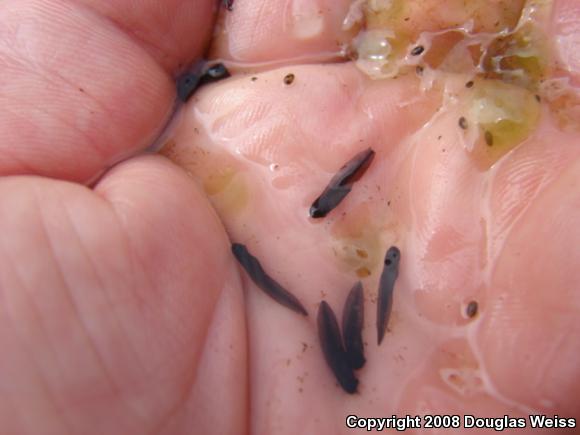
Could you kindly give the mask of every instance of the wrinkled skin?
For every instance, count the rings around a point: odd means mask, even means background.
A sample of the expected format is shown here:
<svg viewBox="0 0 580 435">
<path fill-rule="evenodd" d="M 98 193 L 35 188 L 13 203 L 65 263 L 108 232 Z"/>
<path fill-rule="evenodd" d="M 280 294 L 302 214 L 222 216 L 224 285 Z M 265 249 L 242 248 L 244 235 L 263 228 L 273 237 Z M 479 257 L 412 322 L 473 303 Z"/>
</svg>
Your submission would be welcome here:
<svg viewBox="0 0 580 435">
<path fill-rule="evenodd" d="M 231 13 L 221 19 L 212 55 L 242 63 L 283 62 L 203 88 L 186 106 L 167 136 L 163 154 L 131 157 L 109 169 L 111 165 L 150 146 L 166 124 L 174 106 L 173 74 L 200 56 L 211 32 L 215 2 L 178 0 L 137 2 L 6 0 L 0 4 L 3 114 L 0 126 L 0 230 L 0 421 L 3 434 L 237 434 L 350 433 L 344 426 L 345 415 L 382 416 L 425 413 L 515 417 L 536 413 L 579 418 L 580 380 L 580 228 L 580 142 L 577 131 L 560 131 L 546 108 L 535 134 L 491 168 L 481 169 L 465 151 L 457 125 L 458 107 L 443 105 L 440 91 L 420 92 L 416 76 L 371 82 L 350 63 L 335 63 L 336 43 L 348 38 L 339 29 L 349 1 L 237 0 Z M 318 304 L 323 297 L 338 313 L 355 279 L 353 264 L 367 266 L 371 276 L 364 278 L 367 317 L 364 331 L 367 365 L 359 372 L 360 394 L 349 396 L 339 389 L 320 353 L 314 321 Z M 336 169 L 358 151 L 371 145 L 377 152 L 374 164 L 329 219 L 312 223 L 306 210 Z M 311 314 L 307 319 L 279 306 L 249 283 L 230 254 L 230 240 L 247 244 L 271 273 L 298 296 Z M 580 78 L 580 9 L 577 2 L 559 0 L 547 25 L 564 74 L 577 86 Z M 374 314 L 380 257 L 391 243 L 401 247 L 402 261 L 389 330 L 381 347 L 375 345 Z M 368 252 L 363 262 L 340 251 L 355 240 Z M 436 23 L 437 0 L 416 19 Z M 468 320 L 463 313 L 469 300 L 479 302 L 478 316 Z M 288 71 L 297 77 L 291 86 L 282 83 Z M 490 17 L 501 2 L 489 1 Z M 462 80 L 449 76 L 447 85 L 454 86 Z"/>
</svg>

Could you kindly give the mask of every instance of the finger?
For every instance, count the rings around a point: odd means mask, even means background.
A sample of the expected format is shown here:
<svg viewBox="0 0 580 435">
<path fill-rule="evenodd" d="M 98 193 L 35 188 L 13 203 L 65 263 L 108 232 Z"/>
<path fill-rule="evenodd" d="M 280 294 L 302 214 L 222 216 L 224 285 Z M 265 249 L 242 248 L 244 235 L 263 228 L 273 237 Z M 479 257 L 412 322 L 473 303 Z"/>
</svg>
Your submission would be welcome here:
<svg viewBox="0 0 580 435">
<path fill-rule="evenodd" d="M 217 3 L 213 1 L 195 0 L 166 0 L 162 2 L 154 0 L 117 0 L 113 2 L 100 0 L 76 0 L 80 5 L 93 11 L 114 23 L 148 52 L 154 60 L 166 70 L 171 73 L 182 68 L 192 60 L 202 56 L 210 37 L 210 31 L 213 20 L 212 15 L 217 8 Z"/>
<path fill-rule="evenodd" d="M 580 86 L 580 57 L 579 53 L 580 43 L 580 3 L 572 0 L 555 0 L 550 31 L 553 36 L 554 44 L 554 54 L 559 58 L 555 66 L 571 74 L 576 86 Z"/>
<path fill-rule="evenodd" d="M 342 44 L 347 41 L 349 33 L 342 30 L 342 24 L 351 3 L 351 0 L 296 0 L 292 1 L 280 0 L 236 0 L 231 11 L 222 10 L 217 33 L 213 43 L 212 56 L 241 62 L 268 62 L 298 58 L 302 60 L 309 59 L 313 61 L 335 60 L 340 54 Z"/>
<path fill-rule="evenodd" d="M 215 321 L 223 326 L 220 349 L 226 350 L 233 341 L 239 353 L 245 348 L 242 304 L 238 304 L 239 285 L 223 229 L 205 200 L 186 176 L 160 157 L 148 157 L 121 165 L 106 176 L 97 188 L 97 194 L 77 185 L 51 180 L 9 177 L 1 181 L 0 228 L 5 235 L 0 242 L 0 344 L 4 356 L 0 360 L 0 416 L 5 433 L 147 433 L 172 422 L 187 403 L 195 399 L 198 383 L 207 386 L 208 380 L 198 380 L 198 369 L 206 344 L 210 322 Z M 227 371 L 223 375 L 239 378 L 238 386 L 229 386 L 222 406 L 229 406 L 228 400 L 244 403 L 244 355 L 237 365 L 227 363 L 229 356 L 218 351 L 211 355 L 217 366 Z M 224 288 L 231 308 L 213 313 Z M 225 386 L 217 384 L 218 394 Z"/>
<path fill-rule="evenodd" d="M 216 57 L 251 63 L 270 62 L 296 60 L 300 62 L 333 61 L 344 58 L 348 52 L 350 44 L 364 46 L 372 57 L 380 53 L 380 47 L 371 48 L 380 41 L 372 42 L 373 36 L 365 42 L 365 31 L 388 26 L 390 32 L 397 35 L 399 45 L 417 38 L 420 32 L 440 30 L 455 27 L 460 23 L 469 23 L 476 31 L 493 32 L 515 26 L 524 4 L 523 0 L 484 2 L 466 2 L 462 0 L 392 1 L 304 0 L 235 0 L 232 11 L 224 11 L 220 14 L 217 37 L 214 41 L 212 54 Z"/>
<path fill-rule="evenodd" d="M 201 54 L 212 24 L 213 0 L 176 0 L 161 3 L 152 1 L 140 2 L 138 7 L 130 0 L 110 2 L 88 0 L 72 2 L 32 0 L 9 0 L 0 3 L 0 64 L 2 68 L 2 85 L 0 89 L 0 102 L 4 108 L 0 121 L 0 174 L 36 174 L 84 182 L 92 178 L 118 159 L 150 144 L 172 113 L 175 94 L 172 76 L 175 71 Z"/>
</svg>

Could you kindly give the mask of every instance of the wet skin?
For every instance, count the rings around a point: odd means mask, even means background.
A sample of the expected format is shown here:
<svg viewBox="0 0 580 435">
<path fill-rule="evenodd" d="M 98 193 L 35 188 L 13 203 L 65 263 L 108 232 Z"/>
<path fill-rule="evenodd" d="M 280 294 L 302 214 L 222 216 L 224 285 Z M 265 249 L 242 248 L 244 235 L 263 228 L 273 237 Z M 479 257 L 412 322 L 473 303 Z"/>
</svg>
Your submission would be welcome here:
<svg viewBox="0 0 580 435">
<path fill-rule="evenodd" d="M 414 76 L 371 82 L 350 63 L 335 62 L 336 43 L 348 38 L 339 30 L 350 2 L 237 0 L 220 22 L 229 32 L 217 34 L 211 55 L 238 62 L 286 61 L 206 86 L 184 106 L 182 122 L 173 127 L 164 155 L 135 155 L 150 146 L 174 111 L 174 79 L 183 66 L 199 58 L 210 36 L 215 1 L 134 2 L 7 0 L 0 4 L 3 112 L 0 116 L 0 230 L 0 426 L 5 434 L 191 434 L 347 433 L 345 415 L 385 416 L 410 413 L 462 414 L 469 411 L 487 416 L 521 416 L 531 412 L 577 417 L 580 394 L 580 271 L 580 153 L 578 132 L 561 130 L 546 110 L 535 134 L 490 171 L 481 168 L 464 152 L 457 106 L 440 111 L 441 93 L 420 93 Z M 324 298 L 342 318 L 342 306 L 355 281 L 362 280 L 365 293 L 365 366 L 357 373 L 359 393 L 348 397 L 338 386 L 321 353 L 314 315 L 306 317 L 280 306 L 250 283 L 231 253 L 231 242 L 245 243 L 270 274 L 315 314 Z M 372 165 L 341 204 L 321 222 L 309 220 L 308 208 L 342 164 L 369 146 L 377 153 Z M 580 62 L 577 54 L 580 14 L 573 2 L 559 1 L 549 28 L 573 87 L 578 85 Z M 380 348 L 376 343 L 376 291 L 385 249 L 396 244 L 403 253 L 388 328 Z M 408 26 L 444 21 L 434 0 Z M 497 11 L 489 9 L 478 25 L 494 25 Z M 465 315 L 472 300 L 479 304 L 475 316 Z M 459 88 L 460 78 L 449 77 L 448 85 Z M 283 83 L 288 72 L 296 75 L 292 85 Z"/>
</svg>

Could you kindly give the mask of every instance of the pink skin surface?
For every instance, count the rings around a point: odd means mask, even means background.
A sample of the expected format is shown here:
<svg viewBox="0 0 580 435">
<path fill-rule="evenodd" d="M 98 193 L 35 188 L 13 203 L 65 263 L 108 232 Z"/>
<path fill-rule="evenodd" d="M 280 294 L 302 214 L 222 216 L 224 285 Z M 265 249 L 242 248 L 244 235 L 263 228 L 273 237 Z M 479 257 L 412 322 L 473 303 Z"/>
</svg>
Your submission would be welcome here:
<svg viewBox="0 0 580 435">
<path fill-rule="evenodd" d="M 451 75 L 424 93 L 416 76 L 373 82 L 348 62 L 331 63 L 347 35 L 340 29 L 349 1 L 236 0 L 233 12 L 220 11 L 211 56 L 249 65 L 254 71 L 202 88 L 185 106 L 167 134 L 163 155 L 135 156 L 107 169 L 121 159 L 148 147 L 166 124 L 174 106 L 173 78 L 183 66 L 199 58 L 211 32 L 215 1 L 60 1 L 6 0 L 0 4 L 1 98 L 5 109 L 0 118 L 0 229 L 0 424 L 2 434 L 346 434 L 345 417 L 350 414 L 371 417 L 411 414 L 466 414 L 521 417 L 533 413 L 579 418 L 580 380 L 580 270 L 580 154 L 578 130 L 562 130 L 547 104 L 542 103 L 540 123 L 529 138 L 489 168 L 465 148 L 465 133 L 456 125 L 468 92 L 464 77 Z M 338 386 L 321 354 L 314 318 L 319 302 L 325 298 L 340 316 L 347 293 L 357 279 L 364 281 L 366 318 L 363 334 L 367 363 L 359 373 L 359 394 L 348 396 Z M 375 161 L 344 202 L 323 221 L 309 220 L 307 209 L 338 168 L 355 153 L 370 146 L 377 152 Z M 559 76 L 577 80 L 580 24 L 577 1 L 556 1 L 547 27 L 556 56 Z M 230 254 L 230 241 L 245 243 L 269 272 L 302 301 L 310 314 L 306 319 L 276 304 L 250 282 Z M 393 243 L 401 248 L 402 261 L 389 328 L 382 346 L 376 346 L 375 317 L 377 283 L 384 252 Z M 410 20 L 413 26 L 445 26 L 445 16 L 432 17 L 441 1 L 432 0 Z M 467 319 L 464 307 L 474 299 L 480 304 L 476 317 Z M 505 2 L 489 1 L 489 19 Z M 517 433 L 558 433 L 557 429 L 529 430 Z M 92 188 L 78 184 L 101 176 Z M 282 81 L 289 72 L 296 76 L 289 86 Z M 458 433 L 462 431 L 431 430 L 425 433 Z"/>
</svg>

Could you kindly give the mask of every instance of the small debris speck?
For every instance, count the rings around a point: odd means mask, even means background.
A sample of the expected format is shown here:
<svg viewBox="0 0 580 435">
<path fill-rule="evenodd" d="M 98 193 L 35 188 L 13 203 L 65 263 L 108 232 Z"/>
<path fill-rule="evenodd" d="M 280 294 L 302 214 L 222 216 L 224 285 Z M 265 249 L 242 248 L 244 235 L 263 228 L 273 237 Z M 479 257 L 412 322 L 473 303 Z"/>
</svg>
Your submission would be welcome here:
<svg viewBox="0 0 580 435">
<path fill-rule="evenodd" d="M 423 74 L 424 70 L 424 68 L 422 66 L 418 65 L 416 67 L 416 74 L 420 76 Z"/>
<path fill-rule="evenodd" d="M 459 127 L 465 130 L 468 128 L 468 123 L 466 118 L 462 116 L 461 118 L 460 116 L 458 123 Z"/>
<path fill-rule="evenodd" d="M 411 54 L 412 56 L 416 56 L 421 55 L 424 51 L 425 50 L 423 46 L 422 45 L 418 45 L 412 49 Z"/>
<path fill-rule="evenodd" d="M 467 306 L 466 311 L 466 315 L 470 318 L 474 318 L 478 311 L 478 303 L 475 301 L 471 301 Z"/>
<path fill-rule="evenodd" d="M 371 271 L 366 267 L 362 266 L 356 270 L 356 275 L 360 278 L 365 278 L 371 275 Z"/>
<path fill-rule="evenodd" d="M 472 88 L 474 85 L 474 81 L 471 81 L 471 80 L 467 82 L 465 86 L 467 87 L 465 88 Z"/>
<path fill-rule="evenodd" d="M 258 78 L 256 76 L 252 76 L 254 77 L 251 77 L 251 81 L 257 81 Z"/>
<path fill-rule="evenodd" d="M 292 84 L 295 78 L 295 75 L 292 73 L 288 73 L 284 78 L 284 84 L 288 85 Z"/>
<path fill-rule="evenodd" d="M 537 102 L 541 102 L 541 97 L 537 94 L 536 93 L 535 98 Z"/>
<path fill-rule="evenodd" d="M 484 138 L 487 145 L 489 146 L 493 146 L 493 143 L 494 141 L 492 133 L 490 131 L 486 130 L 484 134 Z"/>
</svg>

